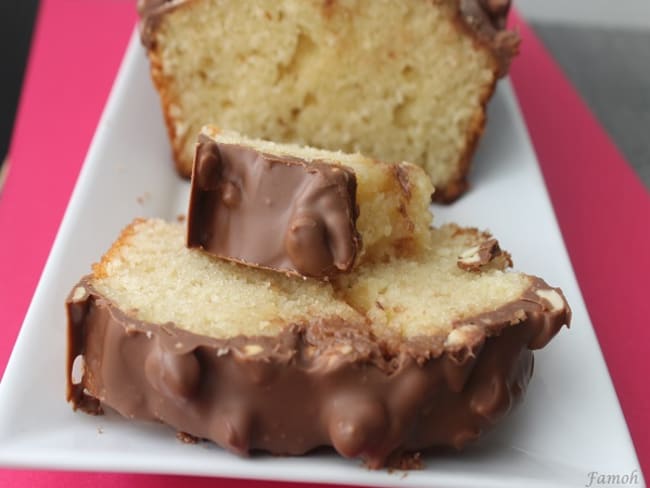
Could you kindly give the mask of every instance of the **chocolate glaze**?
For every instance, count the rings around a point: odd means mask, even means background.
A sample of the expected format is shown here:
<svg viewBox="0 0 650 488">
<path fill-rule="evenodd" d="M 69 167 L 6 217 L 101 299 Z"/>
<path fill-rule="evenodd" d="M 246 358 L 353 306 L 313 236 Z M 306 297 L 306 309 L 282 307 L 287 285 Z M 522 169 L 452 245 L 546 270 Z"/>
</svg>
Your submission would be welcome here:
<svg viewBox="0 0 650 488">
<path fill-rule="evenodd" d="M 145 17 L 148 15 L 164 6 L 166 4 L 171 2 L 173 0 L 137 0 L 137 7 L 138 13 L 141 17 Z"/>
<path fill-rule="evenodd" d="M 289 325 L 279 336 L 216 339 L 187 332 L 171 324 L 148 324 L 127 314 L 93 288 L 90 278 L 83 279 L 66 301 L 69 320 L 68 399 L 76 408 L 98 414 L 100 403 L 112 407 L 127 418 L 160 421 L 190 436 L 208 439 L 240 455 L 258 449 L 277 454 L 300 455 L 320 446 L 331 445 L 343 456 L 363 458 L 370 467 L 379 468 L 399 454 L 436 446 L 451 446 L 460 450 L 506 414 L 523 395 L 533 371 L 533 350 L 544 346 L 570 318 L 570 311 L 560 291 L 537 279 L 521 298 L 492 312 L 458 322 L 446 338 L 416 338 L 386 342 L 379 340 L 367 329 L 359 329 L 336 319 Z M 72 365 L 77 356 L 83 356 L 85 364 L 82 380 L 75 385 L 72 378 Z"/>
<path fill-rule="evenodd" d="M 461 9 L 469 15 L 476 13 L 476 9 L 480 9 L 487 22 L 495 30 L 505 29 L 508 15 L 511 5 L 511 0 L 460 0 Z"/>
<path fill-rule="evenodd" d="M 507 74 L 512 58 L 519 52 L 520 39 L 518 33 L 506 30 L 506 23 L 511 3 L 511 0 L 458 0 L 460 14 L 463 22 L 475 35 L 478 40 L 489 47 L 495 55 L 498 65 L 498 75 L 502 77 Z"/>
<path fill-rule="evenodd" d="M 140 36 L 142 44 L 149 49 L 153 48 L 155 44 L 155 32 L 161 17 L 167 12 L 185 3 L 186 0 L 138 0 L 137 7 L 141 19 L 140 28 Z"/>
<path fill-rule="evenodd" d="M 342 166 L 317 161 L 309 163 L 297 158 L 265 154 L 245 146 L 219 143 L 202 134 L 197 145 L 192 180 L 188 219 L 187 246 L 200 248 L 219 257 L 264 268 L 317 278 L 329 278 L 339 273 L 351 270 L 361 246 L 361 238 L 355 226 L 358 213 L 356 202 L 356 177 L 352 171 Z"/>
</svg>

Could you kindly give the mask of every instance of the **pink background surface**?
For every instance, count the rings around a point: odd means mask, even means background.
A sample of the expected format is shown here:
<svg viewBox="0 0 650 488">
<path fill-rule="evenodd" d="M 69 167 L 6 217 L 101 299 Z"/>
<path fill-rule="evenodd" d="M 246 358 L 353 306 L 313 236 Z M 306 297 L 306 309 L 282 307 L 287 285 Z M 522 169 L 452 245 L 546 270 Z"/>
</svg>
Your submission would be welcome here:
<svg viewBox="0 0 650 488">
<path fill-rule="evenodd" d="M 523 39 L 522 54 L 513 65 L 511 76 L 530 131 L 569 252 L 646 477 L 650 471 L 650 387 L 647 379 L 650 305 L 650 195 L 530 29 L 516 14 L 511 23 L 519 28 Z M 0 372 L 4 369 L 42 270 L 136 19 L 134 1 L 119 0 L 42 0 L 10 152 L 11 167 L 6 185 L 0 196 L 0 305 L 2 320 L 0 339 Z M 170 488 L 191 482 L 196 488 L 219 486 L 237 487 L 278 487 L 287 483 L 256 482 L 216 479 L 122 474 L 0 470 L 0 484 L 3 488 L 61 486 L 126 488 L 149 484 Z"/>
</svg>

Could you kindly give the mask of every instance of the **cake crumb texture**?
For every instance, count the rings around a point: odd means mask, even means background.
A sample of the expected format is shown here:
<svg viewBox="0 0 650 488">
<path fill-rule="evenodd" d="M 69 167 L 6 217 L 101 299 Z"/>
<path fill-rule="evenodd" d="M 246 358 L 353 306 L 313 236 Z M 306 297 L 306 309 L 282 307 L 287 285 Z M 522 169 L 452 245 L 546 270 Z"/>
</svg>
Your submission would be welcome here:
<svg viewBox="0 0 650 488">
<path fill-rule="evenodd" d="M 532 279 L 527 275 L 505 271 L 508 260 L 495 260 L 480 273 L 461 270 L 457 265 L 457 259 L 465 250 L 491 237 L 475 230 L 448 225 L 430 231 L 431 249 L 412 257 L 396 259 L 383 263 L 365 265 L 333 282 L 324 282 L 287 276 L 271 271 L 257 269 L 211 257 L 199 251 L 187 249 L 184 244 L 184 225 L 155 220 L 136 220 L 124 230 L 118 240 L 94 268 L 93 286 L 120 308 L 139 320 L 160 324 L 171 323 L 190 332 L 217 338 L 238 336 L 275 336 L 288 326 L 331 322 L 361 329 L 370 327 L 376 337 L 406 339 L 422 336 L 448 337 L 456 324 L 519 299 L 531 285 Z"/>
</svg>

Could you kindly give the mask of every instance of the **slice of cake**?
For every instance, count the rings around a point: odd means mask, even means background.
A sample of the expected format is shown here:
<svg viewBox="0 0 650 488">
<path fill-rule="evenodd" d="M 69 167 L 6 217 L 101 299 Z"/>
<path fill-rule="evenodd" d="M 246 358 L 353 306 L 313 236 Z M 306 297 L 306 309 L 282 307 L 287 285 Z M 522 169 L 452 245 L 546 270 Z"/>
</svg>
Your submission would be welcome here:
<svg viewBox="0 0 650 488">
<path fill-rule="evenodd" d="M 188 246 L 201 248 L 217 256 L 256 266 L 300 275 L 327 279 L 350 270 L 360 262 L 376 261 L 420 251 L 427 246 L 432 218 L 428 206 L 433 189 L 427 176 L 419 167 L 406 163 L 392 165 L 370 159 L 358 154 L 346 154 L 246 138 L 236 133 L 209 126 L 203 128 L 196 149 L 188 217 Z"/>
<path fill-rule="evenodd" d="M 430 231 L 431 247 L 416 258 L 403 258 L 380 264 L 367 264 L 333 282 L 305 280 L 217 259 L 185 247 L 185 228 L 157 220 L 139 220 L 130 225 L 88 276 L 73 289 L 68 299 L 69 328 L 68 399 L 77 407 L 96 414 L 106 405 L 128 418 L 160 421 L 184 433 L 184 439 L 207 438 L 240 455 L 259 449 L 276 454 L 298 455 L 327 444 L 346 457 L 361 457 L 375 469 L 403 454 L 436 446 L 464 447 L 505 415 L 522 396 L 532 375 L 533 350 L 544 346 L 571 316 L 562 292 L 531 276 L 504 271 L 510 257 L 497 251 L 474 262 L 470 271 L 460 263 L 491 238 L 474 230 L 448 226 Z"/>
<path fill-rule="evenodd" d="M 176 0 L 172 2 L 158 0 L 141 2 L 142 38 L 150 59 L 152 78 L 159 93 L 178 171 L 189 178 L 195 138 L 206 121 L 255 137 L 349 152 L 359 152 L 384 161 L 409 161 L 425 168 L 437 189 L 434 198 L 449 202 L 464 192 L 470 161 L 485 123 L 485 107 L 492 94 L 498 77 L 506 73 L 511 59 L 518 51 L 519 37 L 504 28 L 510 0 Z"/>
</svg>

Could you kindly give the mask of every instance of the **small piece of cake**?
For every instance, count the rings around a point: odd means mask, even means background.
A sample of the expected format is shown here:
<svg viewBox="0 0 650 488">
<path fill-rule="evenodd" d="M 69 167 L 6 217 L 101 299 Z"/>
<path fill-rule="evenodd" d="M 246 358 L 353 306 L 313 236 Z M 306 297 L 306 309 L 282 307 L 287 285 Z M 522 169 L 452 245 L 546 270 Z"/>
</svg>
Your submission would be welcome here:
<svg viewBox="0 0 650 488">
<path fill-rule="evenodd" d="M 209 439 L 240 455 L 257 449 L 283 455 L 298 455 L 328 444 L 344 456 L 363 458 L 370 467 L 378 468 L 406 453 L 437 446 L 465 447 L 506 414 L 522 396 L 532 375 L 533 350 L 544 346 L 570 318 L 570 310 L 560 290 L 546 285 L 541 279 L 505 271 L 510 257 L 498 251 L 469 270 L 460 265 L 466 252 L 492 239 L 489 235 L 451 225 L 430 231 L 431 246 L 417 256 L 364 265 L 332 282 L 302 279 L 213 258 L 196 250 L 185 248 L 185 227 L 156 220 L 139 220 L 130 225 L 88 276 L 71 291 L 67 303 L 69 319 L 68 398 L 75 407 L 96 414 L 106 405 L 128 418 L 160 421 L 184 433 L 183 437 Z"/>
<path fill-rule="evenodd" d="M 323 279 L 348 272 L 359 262 L 376 261 L 420 251 L 428 245 L 432 218 L 428 206 L 433 189 L 428 178 L 421 168 L 407 163 L 393 165 L 373 160 L 358 154 L 346 154 L 246 138 L 236 133 L 208 126 L 203 128 L 196 149 L 188 217 L 188 246 L 201 248 L 214 255 L 254 266 Z"/>
<path fill-rule="evenodd" d="M 153 81 L 159 93 L 177 167 L 181 174 L 190 177 L 195 137 L 207 121 L 254 137 L 349 152 L 359 152 L 384 161 L 408 161 L 423 167 L 431 177 L 438 201 L 451 201 L 465 190 L 470 161 L 485 124 L 485 108 L 499 77 L 505 74 L 520 42 L 517 34 L 504 29 L 510 0 L 140 0 L 142 40 L 147 49 Z"/>
</svg>

